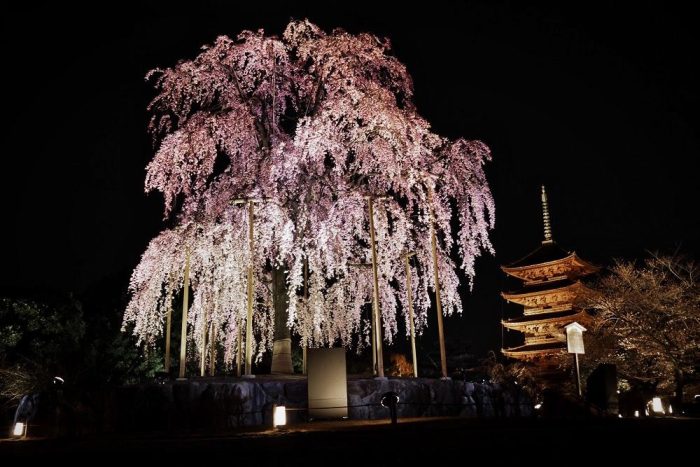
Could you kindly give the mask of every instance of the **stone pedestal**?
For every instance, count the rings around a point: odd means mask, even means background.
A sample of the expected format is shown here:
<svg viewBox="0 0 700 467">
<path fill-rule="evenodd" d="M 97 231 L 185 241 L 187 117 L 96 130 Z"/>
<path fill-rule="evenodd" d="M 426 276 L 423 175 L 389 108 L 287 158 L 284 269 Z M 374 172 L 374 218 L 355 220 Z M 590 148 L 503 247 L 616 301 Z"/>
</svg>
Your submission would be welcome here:
<svg viewBox="0 0 700 467">
<path fill-rule="evenodd" d="M 291 352 L 291 338 L 285 338 L 283 339 L 276 339 L 273 344 L 273 351 L 271 369 L 272 374 L 294 374 Z"/>
</svg>

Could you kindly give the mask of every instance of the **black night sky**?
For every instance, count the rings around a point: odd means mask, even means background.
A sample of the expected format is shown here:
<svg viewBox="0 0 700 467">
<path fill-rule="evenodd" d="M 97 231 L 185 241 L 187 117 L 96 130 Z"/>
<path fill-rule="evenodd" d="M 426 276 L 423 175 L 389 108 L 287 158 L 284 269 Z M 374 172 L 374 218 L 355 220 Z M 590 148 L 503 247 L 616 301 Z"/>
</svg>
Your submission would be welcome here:
<svg viewBox="0 0 700 467">
<path fill-rule="evenodd" d="M 243 29 L 262 29 L 279 35 L 290 18 L 308 18 L 328 30 L 338 26 L 353 32 L 368 31 L 391 38 L 396 54 L 414 77 L 417 108 L 441 135 L 481 139 L 491 147 L 494 157 L 486 172 L 497 203 L 497 226 L 492 236 L 497 255 L 479 260 L 475 289 L 465 302 L 465 316 L 447 321 L 447 334 L 461 333 L 477 354 L 500 347 L 501 290 L 505 282 L 498 266 L 518 259 L 539 245 L 542 237 L 539 185 L 547 184 L 555 241 L 602 266 L 615 257 L 642 257 L 645 250 L 680 250 L 697 259 L 700 253 L 696 159 L 700 151 L 697 55 L 700 33 L 690 7 L 669 7 L 664 3 L 637 2 L 627 7 L 585 2 L 565 7 L 558 4 L 531 6 L 498 2 L 438 4 L 429 1 L 431 9 L 345 2 L 338 6 L 271 7 L 268 2 L 220 2 L 203 3 L 100 7 L 100 11 L 65 6 L 35 7 L 2 14 L 4 124 L 2 170 L 2 293 L 22 296 L 50 292 L 83 294 L 95 289 L 119 297 L 126 291 L 129 274 L 150 239 L 162 228 L 162 196 L 143 194 L 145 167 L 153 153 L 146 131 L 146 106 L 152 92 L 143 79 L 149 68 L 173 66 L 178 59 L 195 57 L 200 47 L 223 34 L 234 36 Z"/>
</svg>

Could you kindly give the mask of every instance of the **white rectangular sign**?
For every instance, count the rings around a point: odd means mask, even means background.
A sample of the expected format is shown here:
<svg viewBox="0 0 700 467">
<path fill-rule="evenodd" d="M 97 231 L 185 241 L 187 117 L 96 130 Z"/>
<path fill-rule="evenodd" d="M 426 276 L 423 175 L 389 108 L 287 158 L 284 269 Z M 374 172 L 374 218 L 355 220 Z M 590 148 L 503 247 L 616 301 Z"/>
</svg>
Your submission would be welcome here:
<svg viewBox="0 0 700 467">
<path fill-rule="evenodd" d="M 308 400 L 309 417 L 313 419 L 322 418 L 344 418 L 348 416 L 348 408 L 345 348 L 321 348 L 315 349 L 309 348 L 307 352 Z"/>
<path fill-rule="evenodd" d="M 584 354 L 584 349 L 583 334 L 581 330 L 577 327 L 570 327 L 566 329 L 567 335 L 567 347 L 569 353 Z"/>
</svg>

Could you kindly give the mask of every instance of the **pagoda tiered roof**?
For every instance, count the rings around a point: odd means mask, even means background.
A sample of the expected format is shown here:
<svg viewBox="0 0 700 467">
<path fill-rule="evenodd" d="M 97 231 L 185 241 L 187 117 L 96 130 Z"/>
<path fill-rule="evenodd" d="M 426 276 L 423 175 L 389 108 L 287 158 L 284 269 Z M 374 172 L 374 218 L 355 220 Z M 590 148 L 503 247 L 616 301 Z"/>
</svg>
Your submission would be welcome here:
<svg viewBox="0 0 700 467">
<path fill-rule="evenodd" d="M 544 240 L 540 246 L 525 256 L 503 268 L 505 269 L 512 268 L 518 268 L 536 265 L 540 265 L 544 263 L 552 262 L 567 258 L 573 253 L 566 250 L 560 246 L 554 240 Z"/>
<path fill-rule="evenodd" d="M 569 303 L 574 300 L 576 293 L 584 286 L 578 281 L 572 281 L 566 280 L 555 281 L 543 283 L 533 287 L 524 287 L 518 291 L 510 292 L 502 292 L 502 297 L 510 302 L 516 303 L 526 307 L 525 314 L 535 314 L 539 312 L 550 312 L 549 308 L 559 304 Z"/>
<path fill-rule="evenodd" d="M 599 271 L 598 267 L 582 259 L 574 252 L 567 251 L 551 240 L 543 241 L 539 247 L 524 257 L 507 266 L 502 266 L 501 269 L 507 274 L 520 279 L 528 283 L 535 283 L 560 278 L 567 278 L 572 279 Z"/>
<path fill-rule="evenodd" d="M 565 288 L 578 283 L 578 281 L 567 279 L 569 278 L 560 278 L 533 283 L 525 283 L 524 286 L 516 290 L 502 293 L 505 295 L 513 296 L 545 293 L 556 289 Z"/>
<path fill-rule="evenodd" d="M 529 327 L 539 326 L 546 324 L 565 323 L 567 324 L 572 321 L 583 322 L 588 321 L 588 315 L 585 311 L 573 309 L 569 306 L 568 309 L 547 314 L 546 316 L 536 315 L 527 315 L 500 321 L 504 327 L 522 332 Z"/>
<path fill-rule="evenodd" d="M 545 354 L 549 354 L 561 352 L 566 349 L 566 342 L 550 342 L 552 343 L 536 344 L 527 344 L 502 350 L 503 354 L 508 357 L 517 358 L 537 356 Z"/>
</svg>

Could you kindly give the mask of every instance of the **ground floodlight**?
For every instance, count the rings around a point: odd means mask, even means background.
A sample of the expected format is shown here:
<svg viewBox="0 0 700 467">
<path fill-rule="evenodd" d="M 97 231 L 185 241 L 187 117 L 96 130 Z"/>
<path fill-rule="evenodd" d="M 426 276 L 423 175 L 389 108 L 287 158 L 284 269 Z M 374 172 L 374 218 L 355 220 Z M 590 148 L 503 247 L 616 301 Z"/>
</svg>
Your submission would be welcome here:
<svg viewBox="0 0 700 467">
<path fill-rule="evenodd" d="M 276 428 L 281 426 L 285 426 L 287 422 L 286 417 L 286 406 L 274 406 L 273 411 L 273 427 Z"/>
</svg>

